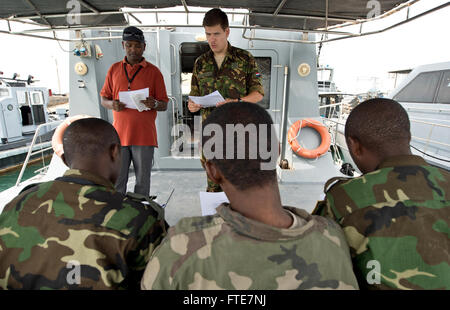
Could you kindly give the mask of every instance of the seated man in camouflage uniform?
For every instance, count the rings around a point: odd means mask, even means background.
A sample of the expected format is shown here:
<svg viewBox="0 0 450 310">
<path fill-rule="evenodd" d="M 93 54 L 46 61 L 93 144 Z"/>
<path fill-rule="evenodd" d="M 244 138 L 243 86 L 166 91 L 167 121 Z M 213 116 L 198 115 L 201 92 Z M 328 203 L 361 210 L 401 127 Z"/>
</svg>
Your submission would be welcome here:
<svg viewBox="0 0 450 310">
<path fill-rule="evenodd" d="M 337 179 L 331 179 L 326 186 L 326 200 L 319 203 L 313 214 L 326 215 L 336 220 L 343 228 L 349 244 L 360 288 L 380 289 L 450 289 L 450 173 L 426 163 L 422 157 L 412 155 L 410 149 L 411 132 L 408 115 L 401 105 L 394 100 L 377 98 L 363 102 L 350 113 L 345 126 L 345 135 L 350 154 L 363 175 L 357 178 L 341 180 L 330 187 L 331 183 Z"/>
<path fill-rule="evenodd" d="M 139 199 L 123 195 L 115 190 L 114 185 L 120 169 L 120 140 L 113 126 L 107 122 L 96 118 L 88 118 L 75 121 L 65 130 L 63 138 L 64 155 L 63 160 L 70 168 L 61 178 L 34 186 L 22 192 L 7 205 L 0 216 L 0 288 L 7 289 L 114 289 L 123 288 L 134 289 L 139 288 L 139 283 L 151 253 L 160 242 L 166 231 L 166 225 L 163 212 L 157 204 L 151 201 L 144 205 Z"/>
<path fill-rule="evenodd" d="M 231 204 L 219 205 L 216 215 L 181 219 L 177 225 L 169 230 L 167 237 L 155 251 L 146 269 L 140 286 L 144 289 L 357 289 L 358 287 L 352 268 L 349 250 L 342 231 L 336 223 L 323 217 L 310 215 L 304 210 L 291 207 L 282 207 L 275 169 L 278 155 L 278 144 L 275 133 L 271 133 L 272 119 L 264 109 L 255 104 L 244 102 L 242 103 L 228 103 L 214 110 L 204 122 L 203 139 L 203 150 L 207 160 L 206 169 L 208 176 L 223 188 Z M 250 130 L 253 125 L 254 140 L 238 135 L 237 140 L 234 134 L 223 135 L 227 126 L 241 124 Z M 215 151 L 223 147 L 223 155 L 234 149 L 226 159 L 215 159 L 208 150 L 207 144 L 215 140 Z M 267 146 L 272 149 L 271 155 L 273 159 L 263 168 L 262 152 L 267 153 Z M 216 130 L 213 138 L 206 134 L 209 125 L 215 126 Z M 244 147 L 244 159 L 239 159 L 240 145 Z M 255 147 L 259 149 L 256 156 L 248 156 Z"/>
</svg>

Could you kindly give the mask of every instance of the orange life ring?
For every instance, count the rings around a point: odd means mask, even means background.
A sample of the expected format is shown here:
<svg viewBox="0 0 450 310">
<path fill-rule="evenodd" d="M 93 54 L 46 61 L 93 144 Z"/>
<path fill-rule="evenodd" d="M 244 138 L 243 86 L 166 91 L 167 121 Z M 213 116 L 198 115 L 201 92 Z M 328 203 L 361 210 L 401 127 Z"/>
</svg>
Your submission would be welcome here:
<svg viewBox="0 0 450 310">
<path fill-rule="evenodd" d="M 291 146 L 292 150 L 298 155 L 302 157 L 307 158 L 313 159 L 318 157 L 326 153 L 330 147 L 331 139 L 330 135 L 325 125 L 320 122 L 313 119 L 303 119 L 295 122 L 290 128 L 288 132 L 288 142 Z M 300 129 L 305 127 L 309 127 L 314 129 L 320 134 L 321 138 L 321 144 L 317 148 L 312 150 L 304 148 L 298 143 L 297 138 L 298 133 Z"/>
<path fill-rule="evenodd" d="M 52 137 L 52 147 L 55 153 L 60 157 L 61 157 L 64 152 L 63 147 L 63 136 L 64 132 L 69 125 L 73 122 L 80 119 L 85 118 L 89 118 L 93 116 L 83 115 L 76 115 L 67 118 L 60 124 L 59 124 L 54 133 Z"/>
</svg>

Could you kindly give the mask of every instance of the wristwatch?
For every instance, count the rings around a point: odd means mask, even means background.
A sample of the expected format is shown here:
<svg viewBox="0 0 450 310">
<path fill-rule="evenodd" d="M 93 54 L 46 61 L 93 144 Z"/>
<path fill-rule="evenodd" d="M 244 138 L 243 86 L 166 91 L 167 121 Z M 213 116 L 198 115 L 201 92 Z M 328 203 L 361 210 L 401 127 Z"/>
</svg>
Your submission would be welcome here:
<svg viewBox="0 0 450 310">
<path fill-rule="evenodd" d="M 155 100 L 155 106 L 151 109 L 156 109 L 158 107 L 159 103 L 159 101 L 157 100 Z"/>
</svg>

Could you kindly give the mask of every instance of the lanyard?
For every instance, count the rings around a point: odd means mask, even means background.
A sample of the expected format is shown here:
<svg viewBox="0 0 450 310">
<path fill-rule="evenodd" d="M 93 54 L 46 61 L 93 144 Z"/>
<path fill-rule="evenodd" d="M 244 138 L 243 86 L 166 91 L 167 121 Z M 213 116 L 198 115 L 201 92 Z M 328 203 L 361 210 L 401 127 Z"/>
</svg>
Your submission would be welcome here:
<svg viewBox="0 0 450 310">
<path fill-rule="evenodd" d="M 136 76 L 142 68 L 142 66 L 139 66 L 139 67 L 130 80 L 130 78 L 129 78 L 126 68 L 126 63 L 123 63 L 123 67 L 125 72 L 126 77 L 128 81 L 128 90 L 130 90 L 130 88 L 131 84 Z"/>
</svg>

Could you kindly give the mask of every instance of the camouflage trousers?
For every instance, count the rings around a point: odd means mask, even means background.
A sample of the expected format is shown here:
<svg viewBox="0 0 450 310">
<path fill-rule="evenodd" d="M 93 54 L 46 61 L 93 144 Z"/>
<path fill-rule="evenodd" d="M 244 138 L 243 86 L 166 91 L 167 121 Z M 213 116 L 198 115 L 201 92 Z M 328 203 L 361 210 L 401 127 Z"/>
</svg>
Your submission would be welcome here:
<svg viewBox="0 0 450 310">
<path fill-rule="evenodd" d="M 219 184 L 217 184 L 213 181 L 207 176 L 207 187 L 206 191 L 209 192 L 221 192 L 223 191 Z M 206 119 L 208 115 L 212 112 L 213 108 L 205 108 L 207 109 L 202 109 L 201 112 L 202 122 Z M 200 158 L 201 164 L 206 173 L 205 163 L 206 165 L 206 159 L 202 151 L 200 154 Z"/>
</svg>

